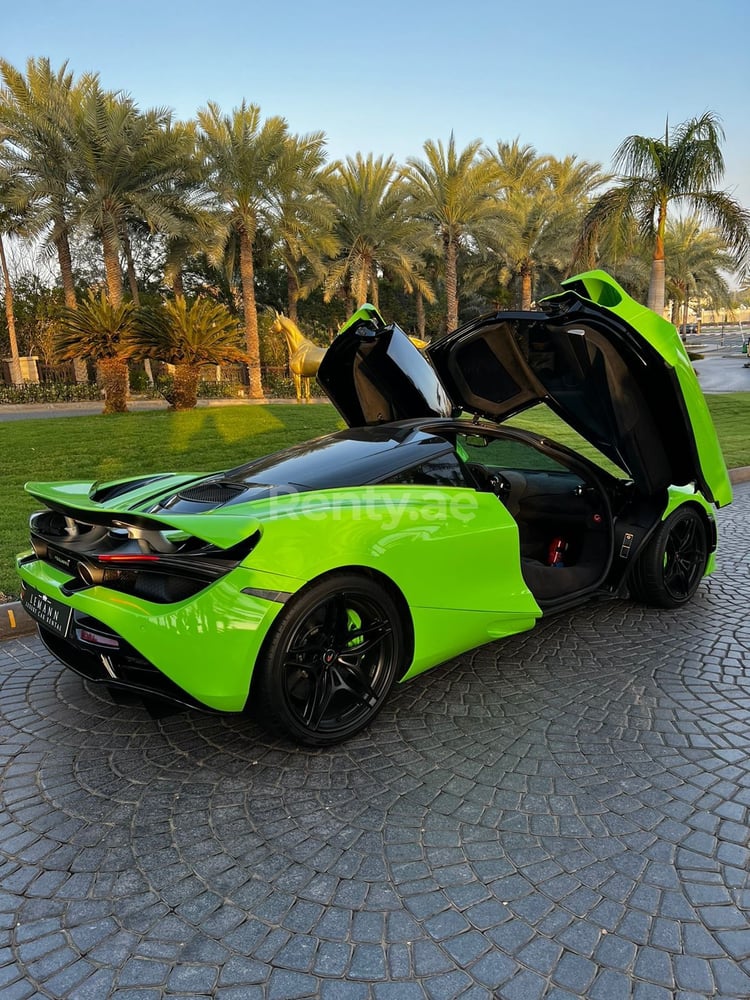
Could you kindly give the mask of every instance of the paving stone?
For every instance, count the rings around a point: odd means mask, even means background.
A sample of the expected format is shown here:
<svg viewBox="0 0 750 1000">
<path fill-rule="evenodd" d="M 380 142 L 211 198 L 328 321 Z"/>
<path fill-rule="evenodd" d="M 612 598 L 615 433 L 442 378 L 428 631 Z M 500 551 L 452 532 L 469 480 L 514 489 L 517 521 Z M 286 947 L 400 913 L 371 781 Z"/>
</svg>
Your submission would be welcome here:
<svg viewBox="0 0 750 1000">
<path fill-rule="evenodd" d="M 688 955 L 676 955 L 673 959 L 674 973 L 677 986 L 683 990 L 692 990 L 709 996 L 714 990 L 714 981 L 710 964 L 707 960 Z"/>
<path fill-rule="evenodd" d="M 323 981 L 320 985 L 320 994 L 321 1000 L 368 1000 L 371 995 L 368 984 L 362 983 L 356 983 L 339 980 L 337 981 Z M 244 1000 L 244 998 L 238 998 L 238 1000 Z"/>
<path fill-rule="evenodd" d="M 590 1000 L 631 1000 L 633 985 L 631 976 L 613 969 L 605 969 L 598 974 L 594 982 L 590 988 L 589 995 Z"/>
<path fill-rule="evenodd" d="M 538 1000 L 545 995 L 547 983 L 545 979 L 532 972 L 524 971 L 516 975 L 502 987 L 502 1000 Z"/>
<path fill-rule="evenodd" d="M 624 601 L 600 602 L 544 619 L 533 630 L 458 657 L 446 668 L 397 688 L 373 728 L 336 748 L 309 752 L 270 738 L 251 720 L 186 712 L 153 720 L 137 702 L 118 706 L 55 662 L 34 636 L 0 643 L 0 989 L 3 1000 L 59 995 L 67 1000 L 195 998 L 259 1000 L 319 997 L 323 1000 L 564 1000 L 727 1000 L 750 996 L 750 844 L 750 675 L 747 670 L 746 551 L 750 550 L 750 486 L 739 486 L 733 506 L 718 513 L 720 528 L 737 542 L 720 550 L 718 572 L 702 584 L 690 609 L 668 613 Z"/>
<path fill-rule="evenodd" d="M 554 981 L 561 986 L 579 995 L 585 995 L 597 971 L 597 966 L 591 961 L 569 952 L 565 952 L 552 973 Z"/>
<path fill-rule="evenodd" d="M 668 953 L 651 947 L 644 947 L 639 950 L 636 960 L 634 970 L 635 976 L 646 981 L 671 988 L 674 984 L 674 976 L 671 957 Z"/>
</svg>

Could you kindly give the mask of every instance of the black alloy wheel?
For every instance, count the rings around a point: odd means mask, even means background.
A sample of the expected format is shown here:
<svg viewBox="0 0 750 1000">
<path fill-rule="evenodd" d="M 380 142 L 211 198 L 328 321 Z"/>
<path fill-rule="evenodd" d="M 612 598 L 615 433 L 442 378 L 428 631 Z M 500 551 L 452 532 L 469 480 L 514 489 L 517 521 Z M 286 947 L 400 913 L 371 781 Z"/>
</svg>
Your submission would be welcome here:
<svg viewBox="0 0 750 1000">
<path fill-rule="evenodd" d="M 706 527 L 702 514 L 694 506 L 682 506 L 673 511 L 657 529 L 641 555 L 635 568 L 632 583 L 633 595 L 646 603 L 668 608 L 679 607 L 692 599 L 705 572 L 709 555 Z"/>
<path fill-rule="evenodd" d="M 326 577 L 304 590 L 289 602 L 274 626 L 260 670 L 259 695 L 265 720 L 296 742 L 313 746 L 330 745 L 350 737 L 368 724 L 381 708 L 402 666 L 404 647 L 399 611 L 393 598 L 381 585 L 365 577 L 352 573 Z"/>
</svg>

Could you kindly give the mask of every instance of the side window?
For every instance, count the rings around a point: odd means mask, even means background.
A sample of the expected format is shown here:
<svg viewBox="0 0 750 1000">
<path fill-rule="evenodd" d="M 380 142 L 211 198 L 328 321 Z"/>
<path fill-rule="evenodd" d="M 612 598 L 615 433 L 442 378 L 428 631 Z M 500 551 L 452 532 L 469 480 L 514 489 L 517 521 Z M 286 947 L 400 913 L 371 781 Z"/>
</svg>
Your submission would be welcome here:
<svg viewBox="0 0 750 1000">
<path fill-rule="evenodd" d="M 390 476 L 382 482 L 386 484 L 455 487 L 465 487 L 467 484 L 457 458 L 452 451 Z"/>
<path fill-rule="evenodd" d="M 490 470 L 516 469 L 524 471 L 569 472 L 567 468 L 561 463 L 523 442 L 489 437 L 483 438 L 476 435 L 459 435 L 458 441 L 468 456 L 467 462 L 481 465 Z M 481 441 L 487 442 L 481 445 Z"/>
</svg>

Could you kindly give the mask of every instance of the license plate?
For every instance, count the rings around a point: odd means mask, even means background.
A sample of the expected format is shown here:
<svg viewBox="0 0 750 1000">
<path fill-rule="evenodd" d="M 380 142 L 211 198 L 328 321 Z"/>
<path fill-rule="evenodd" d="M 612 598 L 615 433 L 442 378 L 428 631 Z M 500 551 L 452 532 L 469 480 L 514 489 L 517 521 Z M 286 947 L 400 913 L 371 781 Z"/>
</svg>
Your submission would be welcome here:
<svg viewBox="0 0 750 1000">
<path fill-rule="evenodd" d="M 48 597 L 27 585 L 22 590 L 21 602 L 28 613 L 46 628 L 61 636 L 66 636 L 73 610 L 61 602 Z"/>
</svg>

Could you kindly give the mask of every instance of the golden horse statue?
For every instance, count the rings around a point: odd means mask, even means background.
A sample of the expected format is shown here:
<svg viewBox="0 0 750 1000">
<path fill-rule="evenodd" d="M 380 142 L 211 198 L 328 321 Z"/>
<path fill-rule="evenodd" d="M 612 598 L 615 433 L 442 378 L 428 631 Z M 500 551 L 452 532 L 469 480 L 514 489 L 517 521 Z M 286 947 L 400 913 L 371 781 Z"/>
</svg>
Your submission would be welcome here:
<svg viewBox="0 0 750 1000">
<path fill-rule="evenodd" d="M 305 336 L 294 321 L 282 314 L 276 312 L 274 321 L 271 327 L 271 332 L 283 334 L 286 341 L 289 358 L 289 366 L 294 383 L 297 402 L 310 401 L 310 379 L 315 376 L 325 353 L 327 349 L 319 346 Z"/>
<path fill-rule="evenodd" d="M 289 366 L 294 383 L 297 402 L 310 401 L 310 379 L 316 375 L 327 349 L 316 344 L 304 335 L 295 322 L 283 314 L 275 312 L 275 319 L 270 329 L 272 333 L 284 335 L 286 341 L 289 358 Z M 420 351 L 427 346 L 428 342 L 415 337 L 408 337 Z"/>
</svg>

